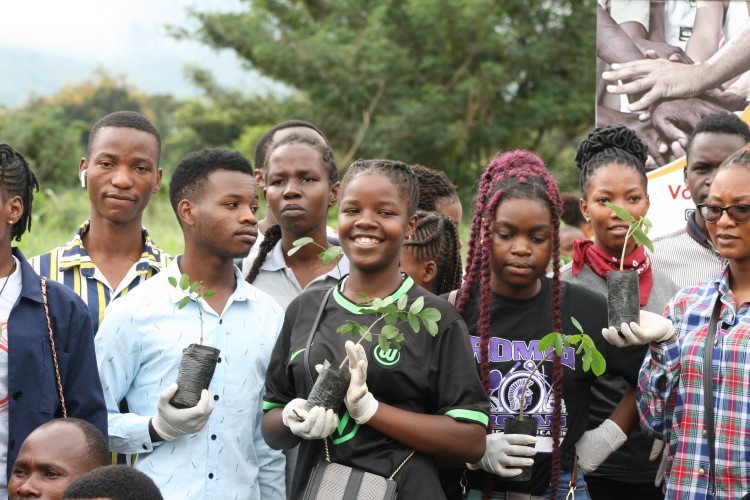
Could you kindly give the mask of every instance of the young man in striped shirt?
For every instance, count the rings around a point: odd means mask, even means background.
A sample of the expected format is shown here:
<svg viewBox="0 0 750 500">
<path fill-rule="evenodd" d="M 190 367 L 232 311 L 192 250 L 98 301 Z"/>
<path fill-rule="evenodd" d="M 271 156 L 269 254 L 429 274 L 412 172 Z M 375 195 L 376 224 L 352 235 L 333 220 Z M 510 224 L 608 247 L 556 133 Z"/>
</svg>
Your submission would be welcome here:
<svg viewBox="0 0 750 500">
<path fill-rule="evenodd" d="M 90 219 L 82 223 L 70 241 L 30 260 L 35 272 L 68 286 L 87 303 L 96 333 L 109 302 L 124 294 L 168 265 L 172 257 L 158 248 L 142 224 L 143 213 L 152 195 L 158 192 L 162 178 L 162 170 L 159 166 L 161 139 L 156 127 L 143 115 L 129 111 L 118 111 L 105 116 L 94 125 L 89 136 L 87 156 L 81 159 L 79 169 L 80 184 L 87 189 L 91 205 Z"/>
<path fill-rule="evenodd" d="M 689 139 L 686 151 L 687 161 L 684 171 L 684 180 L 691 194 L 694 204 L 705 202 L 711 184 L 718 168 L 726 158 L 750 142 L 750 128 L 734 114 L 726 112 L 708 115 L 697 125 Z M 688 216 L 686 226 L 668 234 L 655 238 L 653 242 L 655 250 L 651 257 L 653 268 L 665 274 L 681 288 L 690 286 L 716 277 L 723 269 L 723 260 L 710 242 L 705 221 L 695 209 Z"/>
</svg>

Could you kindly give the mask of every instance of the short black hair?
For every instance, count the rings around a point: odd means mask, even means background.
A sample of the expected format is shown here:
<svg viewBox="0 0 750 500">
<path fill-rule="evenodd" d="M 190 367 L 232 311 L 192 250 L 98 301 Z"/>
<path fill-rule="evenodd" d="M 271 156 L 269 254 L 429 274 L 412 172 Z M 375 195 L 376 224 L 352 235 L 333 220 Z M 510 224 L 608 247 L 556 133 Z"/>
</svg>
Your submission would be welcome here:
<svg viewBox="0 0 750 500">
<path fill-rule="evenodd" d="M 415 215 L 419 201 L 419 182 L 417 177 L 409 165 L 399 161 L 383 159 L 373 159 L 367 160 L 359 159 L 350 165 L 342 181 L 340 189 L 340 196 L 342 196 L 350 182 L 360 176 L 371 173 L 378 173 L 385 176 L 397 187 L 399 194 L 407 205 L 407 212 L 410 217 Z"/>
<path fill-rule="evenodd" d="M 39 426 L 36 430 L 44 429 L 48 427 L 69 425 L 78 428 L 84 434 L 88 456 L 91 465 L 98 467 L 110 464 L 112 455 L 109 450 L 108 445 L 103 435 L 99 429 L 85 420 L 69 417 L 50 420 Z"/>
<path fill-rule="evenodd" d="M 276 132 L 287 128 L 302 127 L 311 129 L 318 133 L 323 138 L 325 145 L 330 146 L 330 145 L 324 133 L 313 124 L 304 120 L 292 119 L 279 123 L 270 129 L 260 138 L 256 144 L 254 155 L 254 160 L 255 168 L 259 170 L 264 171 L 266 165 L 267 157 L 270 152 L 270 148 L 272 144 L 273 137 Z"/>
<path fill-rule="evenodd" d="M 704 117 L 696 126 L 692 133 L 689 137 L 686 149 L 686 155 L 689 156 L 693 141 L 696 136 L 701 133 L 716 133 L 740 136 L 746 143 L 750 143 L 750 127 L 735 114 L 728 112 L 712 113 Z"/>
<path fill-rule="evenodd" d="M 163 498 L 158 488 L 152 479 L 142 472 L 127 465 L 107 465 L 93 470 L 78 477 L 68 485 L 63 494 L 63 500 L 78 500 L 104 498 L 112 500 L 162 500 Z"/>
<path fill-rule="evenodd" d="M 37 179 L 23 155 L 15 150 L 9 144 L 0 144 L 0 188 L 3 192 L 3 201 L 7 201 L 5 197 L 20 196 L 23 203 L 23 212 L 21 218 L 14 222 L 11 237 L 19 242 L 24 233 L 31 230 L 33 194 L 39 190 L 39 184 Z"/>
<path fill-rule="evenodd" d="M 252 176 L 253 172 L 252 166 L 249 160 L 239 152 L 220 148 L 205 148 L 199 151 L 189 154 L 178 163 L 171 177 L 169 189 L 170 202 L 179 220 L 178 207 L 179 202 L 184 199 L 195 199 L 201 197 L 206 181 L 211 173 L 221 170 L 245 173 Z"/>
<path fill-rule="evenodd" d="M 157 144 L 158 152 L 161 153 L 161 137 L 156 127 L 143 114 L 133 111 L 116 111 L 105 116 L 96 122 L 90 132 L 88 141 L 87 152 L 87 157 L 91 157 L 91 147 L 99 130 L 106 127 L 125 128 L 131 128 L 145 132 L 155 137 Z M 157 158 L 157 166 L 159 162 L 159 158 Z"/>
<path fill-rule="evenodd" d="M 419 164 L 409 165 L 419 180 L 419 201 L 418 210 L 429 211 L 435 212 L 438 208 L 438 204 L 458 200 L 458 196 L 456 186 L 450 181 L 445 173 L 441 171 L 432 169 Z"/>
<path fill-rule="evenodd" d="M 563 209 L 560 216 L 562 221 L 569 226 L 579 227 L 585 223 L 586 221 L 580 209 L 580 197 L 574 194 L 573 193 L 561 193 L 563 204 Z"/>
<path fill-rule="evenodd" d="M 327 145 L 308 137 L 296 134 L 292 134 L 273 144 L 272 148 L 269 152 L 268 159 L 272 155 L 273 151 L 284 145 L 297 144 L 308 146 L 319 153 L 322 159 L 322 163 L 328 174 L 328 179 L 330 184 L 337 182 L 339 173 L 333 150 Z"/>
</svg>

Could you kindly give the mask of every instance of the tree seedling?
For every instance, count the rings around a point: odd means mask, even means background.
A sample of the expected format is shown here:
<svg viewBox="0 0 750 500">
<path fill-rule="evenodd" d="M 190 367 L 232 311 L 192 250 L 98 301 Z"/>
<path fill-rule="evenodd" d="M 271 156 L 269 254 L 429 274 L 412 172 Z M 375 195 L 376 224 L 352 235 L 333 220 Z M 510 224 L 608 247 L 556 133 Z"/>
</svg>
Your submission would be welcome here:
<svg viewBox="0 0 750 500">
<path fill-rule="evenodd" d="M 200 297 L 204 299 L 215 295 L 215 291 L 205 289 L 201 281 L 190 282 L 190 277 L 186 274 L 182 274 L 179 281 L 172 276 L 168 277 L 168 282 L 176 289 L 184 294 L 183 298 L 178 303 L 178 308 L 181 310 L 193 299 L 197 301 Z M 203 323 L 202 308 L 198 307 L 199 318 L 200 322 L 200 345 L 202 345 L 204 333 L 203 328 Z"/>
<path fill-rule="evenodd" d="M 647 235 L 652 227 L 651 221 L 644 216 L 636 219 L 623 208 L 610 202 L 605 202 L 604 205 L 613 210 L 618 217 L 629 224 L 628 230 L 625 237 L 620 263 L 620 270 L 624 270 L 624 259 L 628 241 L 631 237 L 639 244 L 643 245 L 653 253 L 654 251 L 653 243 Z"/>
</svg>

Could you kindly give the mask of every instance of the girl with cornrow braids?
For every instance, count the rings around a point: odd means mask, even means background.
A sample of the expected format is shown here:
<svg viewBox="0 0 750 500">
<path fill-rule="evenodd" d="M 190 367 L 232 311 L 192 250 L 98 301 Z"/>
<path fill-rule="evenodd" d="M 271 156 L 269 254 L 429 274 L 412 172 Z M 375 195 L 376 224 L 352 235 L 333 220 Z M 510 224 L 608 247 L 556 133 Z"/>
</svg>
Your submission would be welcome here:
<svg viewBox="0 0 750 500">
<path fill-rule="evenodd" d="M 94 332 L 87 306 L 74 292 L 61 284 L 50 280 L 43 282 L 18 248 L 12 246 L 12 240 L 20 241 L 23 234 L 31 229 L 33 195 L 39 188 L 38 182 L 24 157 L 7 144 L 0 144 L 0 465 L 7 473 L 0 475 L 0 492 L 8 489 L 8 479 L 12 478 L 13 466 L 22 444 L 28 435 L 41 424 L 64 414 L 86 420 L 107 436 L 107 413 L 94 350 Z M 10 497 L 27 496 L 28 483 L 11 480 Z M 58 366 L 61 378 L 55 378 Z"/>
<path fill-rule="evenodd" d="M 401 254 L 400 269 L 413 278 L 416 283 L 436 295 L 440 295 L 459 288 L 461 281 L 461 269 L 460 246 L 457 229 L 453 219 L 446 215 L 432 212 L 417 211 L 418 220 L 416 229 L 411 238 L 405 241 Z"/>
<path fill-rule="evenodd" d="M 413 280 L 398 269 L 403 242 L 414 233 L 417 220 L 418 180 L 407 164 L 390 160 L 358 160 L 350 166 L 342 182 L 338 226 L 342 247 L 350 262 L 350 273 L 334 287 L 329 297 L 324 290 L 307 290 L 291 302 L 267 372 L 264 402 L 263 435 L 271 447 L 283 449 L 300 444 L 291 498 L 301 498 L 316 462 L 324 457 L 324 438 L 333 461 L 387 477 L 396 472 L 399 499 L 445 499 L 436 465 L 437 458 L 462 462 L 479 460 L 484 452 L 488 403 L 472 361 L 465 324 L 455 309 L 446 301 L 415 285 Z M 394 323 L 406 335 L 399 351 L 382 351 L 376 341 L 356 345 L 335 331 L 349 320 L 369 326 L 376 317 L 361 309 L 362 293 L 371 299 L 407 297 L 407 308 L 417 300 L 441 312 L 435 337 L 424 330 L 414 333 L 403 318 Z M 307 376 L 318 377 L 313 367 L 325 360 L 343 360 L 347 355 L 352 376 L 345 400 L 338 413 L 318 406 L 306 411 L 304 407 L 308 393 Z M 308 340 L 317 313 L 320 319 L 307 353 Z"/>
<path fill-rule="evenodd" d="M 584 239 L 575 241 L 573 261 L 561 270 L 561 278 L 607 297 L 607 270 L 619 270 L 628 224 L 620 219 L 603 203 L 610 202 L 625 209 L 636 219 L 646 215 L 649 205 L 645 164 L 647 148 L 633 130 L 621 125 L 595 128 L 578 146 L 576 162 L 580 172 L 581 212 L 591 223 L 595 237 L 594 241 Z M 654 439 L 647 436 L 635 424 L 627 436 L 606 419 L 616 406 L 623 405 L 636 417 L 635 390 L 621 380 L 606 373 L 596 381 L 592 395 L 590 425 L 603 425 L 610 429 L 613 437 L 625 444 L 603 462 L 583 463 L 592 498 L 599 500 L 629 499 L 636 495 L 644 500 L 658 500 L 664 498 L 662 491 L 655 483 L 660 463 L 661 440 L 654 445 Z M 652 268 L 650 258 L 643 247 L 630 238 L 625 249 L 625 269 L 635 269 L 639 273 L 640 309 L 660 314 L 678 288 L 668 277 Z"/>
<path fill-rule="evenodd" d="M 582 358 L 572 349 L 566 349 L 561 358 L 554 354 L 545 361 L 523 395 L 519 397 L 524 381 L 545 354 L 537 349 L 538 341 L 552 330 L 570 335 L 578 333 L 570 318 L 576 317 L 607 360 L 607 371 L 635 382 L 638 371 L 638 357 L 627 358 L 606 343 L 600 333 L 607 320 L 606 303 L 602 297 L 580 287 L 562 283 L 559 274 L 559 231 L 562 202 L 557 185 L 541 160 L 525 150 L 498 154 L 487 166 L 479 182 L 469 243 L 466 278 L 456 305 L 466 322 L 482 382 L 491 404 L 491 416 L 485 455 L 480 462 L 467 463 L 470 499 L 511 499 L 566 498 L 572 478 L 576 482 L 575 499 L 587 499 L 586 485 L 579 470 L 574 468 L 577 442 L 584 436 L 600 436 L 599 428 L 587 431 L 590 389 L 595 377 L 582 369 Z M 528 416 L 539 421 L 537 436 L 504 434 L 505 421 L 516 416 L 521 405 Z M 523 482 L 513 481 L 512 477 L 521 473 L 520 467 L 533 465 L 531 480 Z M 578 455 L 590 454 L 592 449 L 579 446 Z M 546 277 L 546 271 L 551 258 L 553 265 L 552 277 Z M 595 439 L 595 447 L 607 445 Z"/>
</svg>

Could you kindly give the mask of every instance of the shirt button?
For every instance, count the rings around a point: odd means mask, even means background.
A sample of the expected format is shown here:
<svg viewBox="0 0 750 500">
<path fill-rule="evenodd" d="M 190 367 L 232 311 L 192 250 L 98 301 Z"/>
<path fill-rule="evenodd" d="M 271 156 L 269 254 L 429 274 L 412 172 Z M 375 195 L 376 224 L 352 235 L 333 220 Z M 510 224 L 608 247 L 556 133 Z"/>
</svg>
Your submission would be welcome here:
<svg viewBox="0 0 750 500">
<path fill-rule="evenodd" d="M 214 395 L 214 400 L 217 401 L 219 400 L 219 396 L 218 395 Z"/>
<path fill-rule="evenodd" d="M 220 319 L 219 322 L 220 325 L 224 324 L 223 323 L 223 319 Z"/>
<path fill-rule="evenodd" d="M 699 474 L 703 475 L 704 473 L 705 475 L 705 470 L 703 468 L 699 468 Z"/>
<path fill-rule="evenodd" d="M 221 363 L 222 362 L 222 358 L 219 357 L 217 361 L 219 363 Z"/>
<path fill-rule="evenodd" d="M 217 438 L 217 437 L 214 433 L 212 436 L 211 434 L 211 439 L 214 440 L 218 439 Z"/>
<path fill-rule="evenodd" d="M 146 444 L 142 444 L 142 448 L 145 450 L 148 450 L 148 446 Z"/>
<path fill-rule="evenodd" d="M 209 479 L 213 479 L 214 475 L 213 473 L 209 473 L 208 475 Z"/>
<path fill-rule="evenodd" d="M 707 434 L 707 430 L 705 429 L 702 430 L 702 435 L 706 436 Z"/>
<path fill-rule="evenodd" d="M 9 443 L 10 450 L 14 448 L 16 443 L 15 440 L 11 440 Z"/>
<path fill-rule="evenodd" d="M 656 358 L 658 359 L 656 360 L 662 360 L 663 356 L 662 354 L 657 354 Z"/>
<path fill-rule="evenodd" d="M 20 400 L 22 397 L 22 391 L 20 390 L 16 390 L 13 394 L 13 399 L 16 400 Z"/>
</svg>

